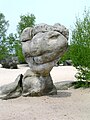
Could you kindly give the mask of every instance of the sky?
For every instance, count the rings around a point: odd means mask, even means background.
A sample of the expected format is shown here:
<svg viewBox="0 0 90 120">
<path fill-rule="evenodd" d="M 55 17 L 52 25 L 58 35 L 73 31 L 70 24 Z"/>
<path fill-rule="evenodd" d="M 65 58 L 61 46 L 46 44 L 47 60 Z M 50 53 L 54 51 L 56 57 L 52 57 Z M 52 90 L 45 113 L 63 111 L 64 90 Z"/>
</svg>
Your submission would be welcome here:
<svg viewBox="0 0 90 120">
<path fill-rule="evenodd" d="M 35 24 L 44 23 L 52 25 L 56 23 L 59 23 L 65 26 L 70 30 L 74 25 L 76 18 L 76 16 L 79 16 L 81 18 L 84 11 L 85 7 L 89 9 L 90 9 L 90 0 L 0 0 L 0 12 L 4 14 L 5 15 L 5 19 L 8 20 L 10 25 L 8 30 L 8 34 L 11 33 L 16 33 L 16 25 L 17 27 L 19 20 L 20 22 L 20 15 L 24 15 L 28 13 L 32 14 L 36 17 L 36 21 Z"/>
</svg>

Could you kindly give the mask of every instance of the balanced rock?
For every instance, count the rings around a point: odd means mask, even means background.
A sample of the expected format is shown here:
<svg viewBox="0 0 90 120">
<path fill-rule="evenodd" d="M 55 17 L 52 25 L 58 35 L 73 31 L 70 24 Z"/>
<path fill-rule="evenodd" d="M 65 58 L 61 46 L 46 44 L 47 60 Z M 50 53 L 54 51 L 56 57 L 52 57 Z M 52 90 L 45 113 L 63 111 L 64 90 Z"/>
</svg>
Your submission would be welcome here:
<svg viewBox="0 0 90 120">
<path fill-rule="evenodd" d="M 53 26 L 52 26 L 45 24 L 40 24 L 33 27 L 34 28 L 29 27 L 23 30 L 22 34 L 21 35 L 22 48 L 23 52 L 24 55 L 27 63 L 29 64 L 30 70 L 25 73 L 22 83 L 23 83 L 23 95 L 27 96 L 28 95 L 32 96 L 37 95 L 52 94 L 56 94 L 57 92 L 57 91 L 54 85 L 50 75 L 50 72 L 53 67 L 57 62 L 62 55 L 63 55 L 67 48 L 68 43 L 67 41 L 69 33 L 67 29 L 62 25 L 58 24 L 56 24 Z"/>
<path fill-rule="evenodd" d="M 58 24 L 53 25 L 53 26 L 45 24 L 40 24 L 33 27 L 29 27 L 23 30 L 22 34 L 21 35 L 21 40 L 23 53 L 28 64 L 30 68 L 29 71 L 28 69 L 24 75 L 19 75 L 13 83 L 6 85 L 0 87 L 0 98 L 3 99 L 8 99 L 18 97 L 22 95 L 25 96 L 39 96 L 44 95 L 57 94 L 57 92 L 56 88 L 53 83 L 52 79 L 50 75 L 50 72 L 55 64 L 58 62 L 59 58 L 63 55 L 67 48 L 68 44 L 67 39 L 68 41 L 69 31 L 64 26 L 57 23 Z"/>
</svg>

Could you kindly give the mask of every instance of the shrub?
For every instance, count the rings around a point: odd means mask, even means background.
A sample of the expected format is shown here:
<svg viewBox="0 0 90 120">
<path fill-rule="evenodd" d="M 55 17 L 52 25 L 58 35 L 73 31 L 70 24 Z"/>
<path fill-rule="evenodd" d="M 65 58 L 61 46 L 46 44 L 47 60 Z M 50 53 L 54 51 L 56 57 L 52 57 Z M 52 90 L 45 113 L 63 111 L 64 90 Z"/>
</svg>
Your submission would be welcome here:
<svg viewBox="0 0 90 120">
<path fill-rule="evenodd" d="M 84 15 L 83 19 L 81 20 L 80 18 L 76 18 L 76 21 L 75 28 L 72 32 L 72 38 L 70 46 L 70 58 L 74 64 L 74 65 L 78 70 L 78 72 L 75 77 L 79 80 L 81 81 L 85 80 L 87 84 L 87 80 L 88 82 L 90 79 L 90 12 L 85 10 L 83 15 Z"/>
</svg>

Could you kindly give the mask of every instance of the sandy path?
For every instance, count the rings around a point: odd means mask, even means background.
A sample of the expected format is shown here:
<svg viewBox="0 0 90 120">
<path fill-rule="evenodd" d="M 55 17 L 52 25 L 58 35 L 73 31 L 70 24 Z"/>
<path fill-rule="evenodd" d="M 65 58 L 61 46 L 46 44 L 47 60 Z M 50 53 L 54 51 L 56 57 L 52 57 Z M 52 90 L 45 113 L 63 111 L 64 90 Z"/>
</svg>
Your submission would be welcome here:
<svg viewBox="0 0 90 120">
<path fill-rule="evenodd" d="M 73 90 L 75 89 L 71 89 L 67 90 L 64 90 L 58 91 L 58 94 L 53 96 L 32 97 L 20 97 L 16 99 L 6 100 L 0 100 L 0 120 L 90 120 L 90 89 L 81 89 Z M 72 67 L 68 66 L 69 67 L 55 67 L 51 72 L 52 77 L 54 80 L 54 82 L 65 80 L 75 80 L 74 75 L 76 73 L 76 69 Z M 10 81 L 14 81 L 14 76 L 16 79 L 16 75 L 20 74 L 20 71 L 22 74 L 29 68 L 25 67 L 20 67 L 20 69 L 16 70 L 12 70 L 4 69 L 0 68 L 0 84 L 4 84 L 5 82 L 9 83 Z M 3 82 L 2 80 L 3 77 Z M 12 79 L 13 77 L 13 80 Z"/>
<path fill-rule="evenodd" d="M 15 99 L 4 101 L 0 100 L 0 120 L 90 120 L 90 89 L 84 90 L 79 89 L 77 90 L 72 90 L 72 89 L 70 90 L 58 91 L 58 95 L 54 96 L 50 96 L 34 97 L 22 97 Z"/>
<path fill-rule="evenodd" d="M 29 70 L 29 67 L 25 67 L 21 65 L 18 66 L 19 69 L 10 69 L 0 68 L 0 86 L 4 84 L 7 84 L 12 82 L 15 81 L 16 77 L 20 74 L 24 74 L 25 73 L 28 68 Z"/>
</svg>

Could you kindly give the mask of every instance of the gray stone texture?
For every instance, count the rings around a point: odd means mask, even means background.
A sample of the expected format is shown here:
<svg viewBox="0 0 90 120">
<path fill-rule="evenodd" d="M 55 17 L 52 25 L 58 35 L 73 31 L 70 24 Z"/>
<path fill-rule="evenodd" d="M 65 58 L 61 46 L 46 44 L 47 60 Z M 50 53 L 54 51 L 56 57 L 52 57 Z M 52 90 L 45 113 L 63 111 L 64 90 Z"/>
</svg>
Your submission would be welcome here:
<svg viewBox="0 0 90 120">
<path fill-rule="evenodd" d="M 45 24 L 39 24 L 41 25 L 37 25 L 33 28 L 27 28 L 22 32 L 21 39 L 23 52 L 26 60 L 29 65 L 31 70 L 35 73 L 44 75 L 49 73 L 57 61 L 58 61 L 59 57 L 61 57 L 66 50 L 67 49 L 67 45 L 68 31 L 65 27 L 59 24 L 54 24 L 56 25 L 52 26 Z"/>
<path fill-rule="evenodd" d="M 19 75 L 18 76 L 15 80 L 15 81 L 7 85 L 7 84 L 0 87 L 0 99 L 4 99 L 5 100 L 18 97 L 21 96 L 22 92 L 22 81 L 23 75 L 21 74 Z"/>
<path fill-rule="evenodd" d="M 53 94 L 57 94 L 57 92 L 55 86 L 54 86 L 50 75 L 44 76 L 42 76 L 38 74 L 33 73 L 29 68 L 29 71 L 28 69 L 24 75 L 22 82 L 23 86 L 23 91 L 22 95 L 25 96 L 37 96 L 46 95 Z"/>
<path fill-rule="evenodd" d="M 67 48 L 68 42 L 69 31 L 64 26 L 57 23 L 58 24 L 53 25 L 53 26 L 45 24 L 41 24 L 37 25 L 32 28 L 29 27 L 24 30 L 23 31 L 21 35 L 22 48 L 23 52 L 24 55 L 27 63 L 29 64 L 30 70 L 25 73 L 27 74 L 24 75 L 22 83 L 23 83 L 23 95 L 26 96 L 30 95 L 31 96 L 39 95 L 50 94 L 56 94 L 57 92 L 57 91 L 54 85 L 50 75 L 50 72 L 53 67 L 58 62 L 59 58 L 63 55 Z"/>
<path fill-rule="evenodd" d="M 40 24 L 33 27 L 29 27 L 23 30 L 22 34 L 21 35 L 21 40 L 23 53 L 28 64 L 30 68 L 29 71 L 28 69 L 24 75 L 25 76 L 19 75 L 15 81 L 16 82 L 11 83 L 11 84 L 0 87 L 0 98 L 3 99 L 7 99 L 17 97 L 21 95 L 24 96 L 39 96 L 44 95 L 57 94 L 57 92 L 56 88 L 53 83 L 52 79 L 50 75 L 50 72 L 54 65 L 58 62 L 59 58 L 63 55 L 67 48 L 68 44 L 67 39 L 68 41 L 69 31 L 64 26 L 57 23 L 58 24 L 53 25 L 53 26 L 45 24 Z"/>
</svg>

